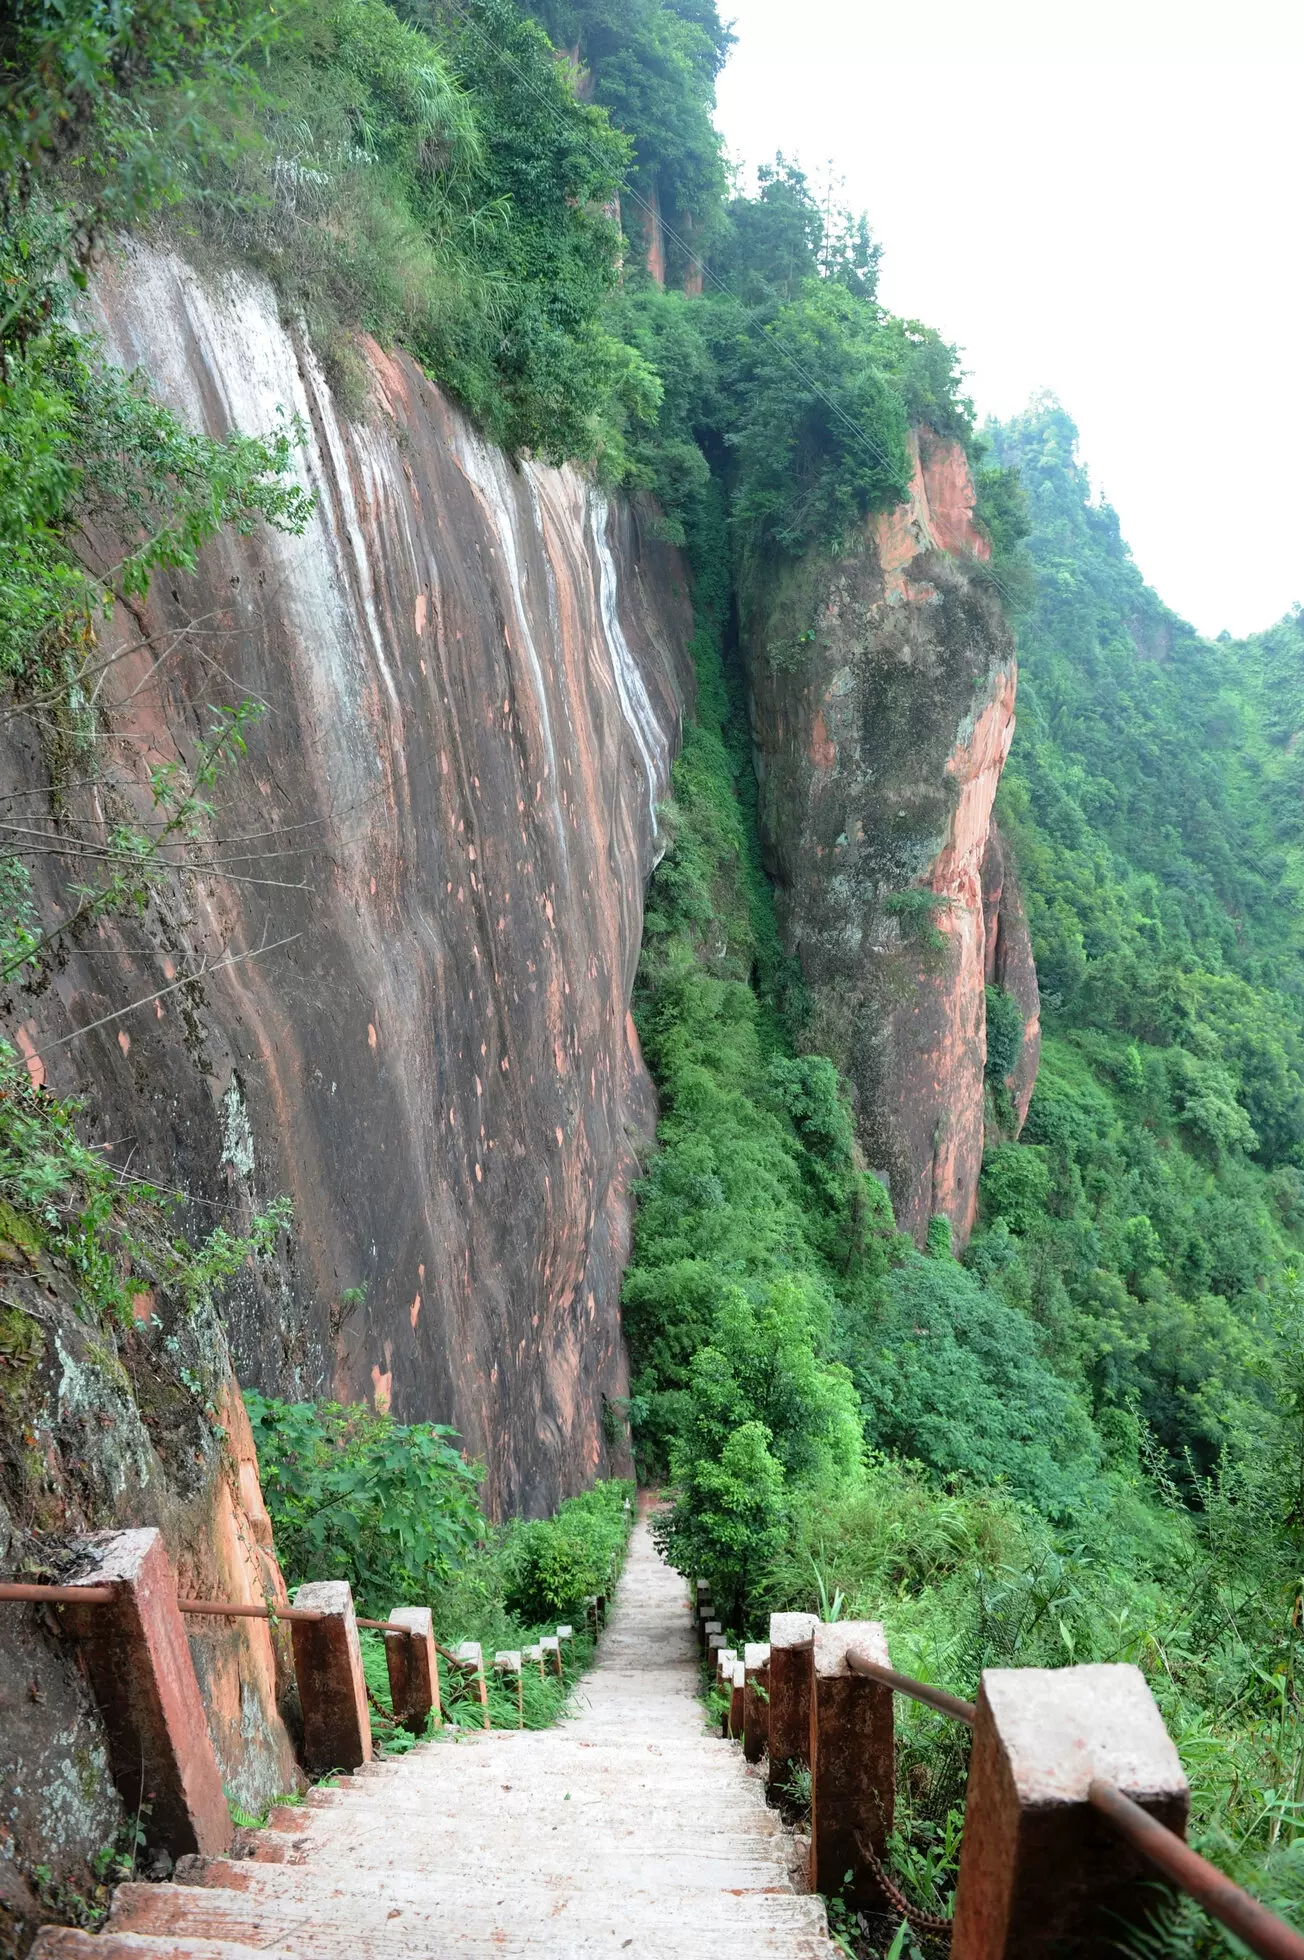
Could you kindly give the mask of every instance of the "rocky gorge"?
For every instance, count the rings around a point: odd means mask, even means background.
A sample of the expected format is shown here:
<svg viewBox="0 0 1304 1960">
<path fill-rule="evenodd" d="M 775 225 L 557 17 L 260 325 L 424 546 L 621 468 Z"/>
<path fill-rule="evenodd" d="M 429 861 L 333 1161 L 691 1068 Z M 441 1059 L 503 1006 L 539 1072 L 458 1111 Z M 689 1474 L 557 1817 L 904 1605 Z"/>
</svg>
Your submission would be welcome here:
<svg viewBox="0 0 1304 1960">
<path fill-rule="evenodd" d="M 193 425 L 217 435 L 288 425 L 315 510 L 304 536 L 224 535 L 193 574 L 156 579 L 147 604 L 120 610 L 105 637 L 107 762 L 94 784 L 59 787 L 60 822 L 89 836 L 150 807 L 152 771 L 189 767 L 214 702 L 257 703 L 246 760 L 213 794 L 202 869 L 181 871 L 140 917 L 105 918 L 66 941 L 46 983 L 17 999 L 13 1036 L 36 1083 L 82 1097 L 87 1138 L 115 1164 L 183 1194 L 195 1231 L 288 1195 L 295 1218 L 275 1257 L 235 1280 L 220 1321 L 165 1328 L 146 1293 L 115 1354 L 86 1336 L 63 1278 L 35 1261 L 21 1277 L 49 1332 L 28 1365 L 26 1507 L 10 1535 L 158 1522 L 185 1587 L 239 1600 L 282 1591 L 237 1382 L 294 1399 L 332 1398 L 452 1426 L 485 1468 L 489 1515 L 543 1514 L 594 1477 L 629 1467 L 620 1303 L 636 1175 L 653 1147 L 657 1107 L 629 1011 L 647 880 L 662 848 L 660 809 L 694 688 L 687 574 L 649 499 L 610 497 L 582 471 L 508 459 L 405 357 L 368 344 L 366 406 L 343 409 L 305 338 L 253 275 L 203 273 L 174 253 L 134 243 L 109 256 L 88 312 L 107 352 Z M 919 430 L 909 503 L 872 519 L 856 551 L 803 564 L 758 595 L 743 630 L 763 832 L 784 935 L 812 987 L 821 1039 L 852 1079 L 863 1151 L 890 1188 L 900 1225 L 921 1237 L 939 1212 L 962 1242 L 973 1221 L 984 1131 L 984 983 L 995 977 L 1020 999 L 1028 1028 L 1013 1094 L 1021 1118 L 1036 1067 L 1036 983 L 1018 896 L 990 816 L 1013 729 L 1016 661 L 983 565 L 964 455 Z M 8 1826 L 20 1854 L 71 1868 L 104 1837 L 107 1817 L 94 1713 L 74 1672 L 29 1629 L 0 1624 L 6 1718 L 22 1733 Z M 225 1781 L 254 1810 L 292 1780 L 284 1641 L 249 1623 L 190 1639 Z M 0 763 L 10 799 L 40 795 L 46 756 L 10 723 Z M 58 924 L 57 883 L 37 873 L 44 919 Z"/>
</svg>

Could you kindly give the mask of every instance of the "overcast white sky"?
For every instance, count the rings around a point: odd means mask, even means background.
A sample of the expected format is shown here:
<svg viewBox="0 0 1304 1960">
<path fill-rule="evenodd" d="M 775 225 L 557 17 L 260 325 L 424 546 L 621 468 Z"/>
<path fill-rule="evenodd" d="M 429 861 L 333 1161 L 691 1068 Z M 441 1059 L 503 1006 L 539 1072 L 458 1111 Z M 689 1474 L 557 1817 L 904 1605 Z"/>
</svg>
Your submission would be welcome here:
<svg viewBox="0 0 1304 1960">
<path fill-rule="evenodd" d="M 822 182 L 829 158 L 885 248 L 880 295 L 894 310 L 928 321 L 961 345 L 980 413 L 1012 414 L 1039 388 L 1053 388 L 1077 422 L 1093 485 L 1115 504 L 1141 569 L 1166 600 L 1208 634 L 1267 626 L 1304 593 L 1304 5 L 1281 0 L 928 0 L 925 6 L 862 0 L 721 0 L 739 38 L 720 84 L 720 121 L 730 153 L 752 167 L 781 148 Z"/>
</svg>

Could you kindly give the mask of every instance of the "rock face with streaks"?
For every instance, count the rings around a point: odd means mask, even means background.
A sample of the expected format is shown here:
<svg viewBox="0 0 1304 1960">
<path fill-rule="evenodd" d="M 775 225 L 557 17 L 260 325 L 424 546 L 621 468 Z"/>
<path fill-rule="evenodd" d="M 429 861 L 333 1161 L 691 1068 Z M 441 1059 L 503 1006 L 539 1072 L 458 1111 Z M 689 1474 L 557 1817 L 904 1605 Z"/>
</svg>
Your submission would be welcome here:
<svg viewBox="0 0 1304 1960">
<path fill-rule="evenodd" d="M 296 417 L 298 472 L 317 500 L 305 535 L 224 533 L 192 576 L 158 575 L 146 609 L 122 610 L 103 638 L 100 707 L 108 733 L 98 772 L 65 768 L 58 805 L 49 795 L 50 761 L 20 717 L 4 724 L 0 789 L 64 838 L 106 841 L 116 820 L 152 818 L 151 770 L 190 771 L 217 706 L 263 703 L 243 764 L 221 775 L 198 848 L 146 910 L 70 934 L 47 980 L 9 995 L 4 1023 L 38 1083 L 84 1099 L 86 1132 L 118 1164 L 191 1196 L 180 1222 L 198 1237 L 219 1221 L 236 1230 L 283 1192 L 296 1212 L 277 1258 L 240 1279 L 220 1316 L 140 1292 L 130 1328 L 89 1328 L 70 1275 L 0 1229 L 0 1570 L 57 1571 L 69 1538 L 106 1525 L 160 1525 L 184 1595 L 251 1601 L 285 1599 L 238 1381 L 294 1398 L 334 1397 L 453 1426 L 485 1464 L 492 1512 L 546 1512 L 599 1473 L 629 1468 L 621 1404 L 627 1385 L 618 1308 L 638 1147 L 654 1133 L 655 1103 L 628 1011 L 658 820 L 691 684 L 685 579 L 650 510 L 612 502 L 575 472 L 511 463 L 486 445 L 412 363 L 373 347 L 367 413 L 345 416 L 305 343 L 279 321 L 271 290 L 242 276 L 206 281 L 181 260 L 133 245 L 99 277 L 90 323 L 112 355 L 196 428 L 262 434 Z M 0 1617 L 0 1951 L 20 1950 L 45 1910 L 21 1874 L 40 1865 L 84 1888 L 87 1862 L 121 1825 L 97 1716 L 68 1649 L 36 1607 Z M 295 1784 L 293 1675 L 285 1633 L 250 1620 L 194 1619 L 189 1640 L 224 1784 L 253 1813 Z M 37 898 L 50 927 L 80 866 L 67 856 L 61 882 L 38 856 Z"/>
<path fill-rule="evenodd" d="M 575 471 L 512 463 L 486 445 L 410 361 L 372 348 L 369 410 L 346 418 L 305 343 L 279 321 L 271 289 L 241 276 L 205 281 L 179 259 L 133 245 L 98 281 L 95 323 L 109 351 L 195 426 L 260 433 L 298 417 L 300 474 L 318 501 L 306 535 L 226 535 L 206 551 L 197 575 L 158 578 L 146 614 L 121 620 L 118 643 L 150 639 L 111 668 L 103 699 L 118 732 L 98 807 L 71 805 L 89 823 L 120 802 L 147 811 L 149 767 L 191 760 L 214 703 L 265 702 L 245 763 L 218 783 L 206 871 L 186 878 L 140 922 L 107 922 L 69 947 L 50 987 L 19 1005 L 22 1044 L 54 1089 L 86 1094 L 90 1128 L 133 1168 L 195 1194 L 193 1222 L 247 1216 L 279 1192 L 293 1198 L 296 1228 L 271 1278 L 249 1275 L 229 1314 L 239 1379 L 292 1396 L 363 1398 L 401 1418 L 450 1422 L 485 1463 L 492 1511 L 543 1512 L 625 1456 L 616 1410 L 627 1386 L 618 1312 L 637 1139 L 651 1134 L 655 1108 L 628 1012 L 657 817 L 689 692 L 688 604 L 678 556 L 657 541 L 654 512 L 610 501 Z M 197 977 L 96 1032 L 66 1037 L 189 974 Z M 39 781 L 39 759 L 14 746 L 4 762 L 10 785 Z"/>
<path fill-rule="evenodd" d="M 1017 671 L 1013 644 L 983 564 L 990 548 L 973 523 L 974 491 L 962 449 L 923 430 L 912 441 L 913 480 L 906 504 L 872 518 L 859 548 L 834 562 L 811 559 L 760 589 L 743 624 L 762 831 L 788 949 L 799 955 L 815 999 L 818 1040 L 841 1062 L 857 1093 L 859 1131 L 869 1162 L 889 1184 L 898 1223 L 922 1240 L 932 1215 L 946 1216 L 960 1245 L 973 1227 L 984 1134 L 985 981 L 999 979 L 1023 1005 L 1028 1033 L 1011 1093 L 1022 1122 L 1036 1070 L 1037 986 L 1022 908 L 992 839 L 991 807 L 1013 734 Z"/>
</svg>

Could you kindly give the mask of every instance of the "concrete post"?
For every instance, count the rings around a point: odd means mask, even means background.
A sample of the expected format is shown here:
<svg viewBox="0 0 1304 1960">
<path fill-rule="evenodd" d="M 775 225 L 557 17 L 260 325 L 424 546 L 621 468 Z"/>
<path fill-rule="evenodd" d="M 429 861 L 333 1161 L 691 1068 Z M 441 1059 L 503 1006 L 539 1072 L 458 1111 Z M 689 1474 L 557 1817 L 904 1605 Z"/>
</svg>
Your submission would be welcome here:
<svg viewBox="0 0 1304 1960">
<path fill-rule="evenodd" d="M 845 1656 L 854 1646 L 885 1667 L 890 1665 L 884 1629 L 878 1622 L 842 1622 L 815 1627 L 812 1660 L 810 1715 L 811 1831 L 809 1878 L 811 1890 L 847 1897 L 857 1906 L 883 1906 L 886 1902 L 879 1882 L 859 1843 L 869 1844 L 880 1859 L 885 1857 L 887 1837 L 892 1827 L 895 1779 L 893 1693 L 889 1688 L 850 1671 Z M 847 1873 L 852 1874 L 849 1889 L 843 1891 Z"/>
<path fill-rule="evenodd" d="M 747 1643 L 744 1648 L 744 1676 L 743 1735 L 745 1760 L 751 1764 L 760 1761 L 768 1748 L 769 1726 L 768 1686 L 770 1649 L 768 1643 Z"/>
<path fill-rule="evenodd" d="M 1174 1831 L 1184 1835 L 1190 1795 L 1177 1753 L 1141 1672 L 1129 1664 L 1092 1664 L 1056 1670 L 1003 1668 L 984 1672 L 977 1703 L 951 1953 L 958 1960 L 1088 1960 L 1115 1950 L 1125 1928 L 1143 1928 L 1157 1903 L 1155 1874 L 1087 1803 L 1090 1779 L 1105 1776 Z"/>
<path fill-rule="evenodd" d="M 458 1661 L 463 1671 L 471 1677 L 482 1711 L 482 1724 L 485 1729 L 491 1729 L 491 1717 L 488 1705 L 487 1684 L 484 1671 L 482 1644 L 474 1641 L 460 1642 L 457 1651 Z M 550 1644 L 545 1640 L 541 1645 L 546 1647 Z M 556 1649 L 555 1636 L 551 1644 Z M 560 1672 L 560 1661 L 558 1655 L 558 1672 Z"/>
<path fill-rule="evenodd" d="M 709 1654 L 711 1637 L 715 1635 L 723 1635 L 722 1623 L 717 1619 L 709 1617 L 700 1621 L 700 1643 Z"/>
<path fill-rule="evenodd" d="M 389 1613 L 390 1623 L 407 1630 L 402 1632 L 385 1632 L 385 1649 L 393 1712 L 396 1720 L 413 1733 L 422 1734 L 428 1717 L 436 1728 L 442 1726 L 437 1657 L 431 1609 L 422 1607 L 395 1607 Z"/>
<path fill-rule="evenodd" d="M 233 1827 L 177 1601 L 175 1579 L 158 1529 L 97 1533 L 77 1543 L 82 1563 L 68 1585 L 115 1586 L 116 1596 L 111 1604 L 64 1607 L 65 1625 L 78 1641 L 105 1726 L 114 1778 L 130 1813 L 144 1801 L 152 1807 L 146 1837 L 178 1856 L 193 1852 L 215 1857 L 230 1847 Z"/>
<path fill-rule="evenodd" d="M 522 1655 L 521 1650 L 502 1650 L 495 1653 L 494 1665 L 495 1670 L 515 1679 L 516 1693 L 518 1708 L 518 1728 L 524 1728 L 524 1709 Z"/>
<path fill-rule="evenodd" d="M 725 1698 L 720 1718 L 721 1737 L 728 1740 L 730 1733 L 730 1713 L 732 1689 L 732 1671 L 736 1656 L 733 1649 L 725 1647 L 717 1650 L 714 1657 L 714 1666 L 712 1670 L 712 1685 L 716 1692 L 722 1694 Z"/>
<path fill-rule="evenodd" d="M 542 1637 L 539 1644 L 547 1662 L 551 1663 L 553 1671 L 558 1679 L 563 1678 L 563 1667 L 559 1640 L 557 1635 Z"/>
<path fill-rule="evenodd" d="M 735 1658 L 731 1671 L 730 1703 L 728 1713 L 728 1735 L 735 1741 L 742 1741 L 744 1727 L 745 1661 L 741 1658 Z"/>
<path fill-rule="evenodd" d="M 535 1644 L 525 1650 L 524 1657 L 527 1662 L 538 1665 L 541 1683 L 546 1679 L 543 1651 L 541 1645 Z"/>
<path fill-rule="evenodd" d="M 814 1629 L 819 1623 L 816 1615 L 806 1613 L 772 1614 L 770 1623 L 769 1740 L 769 1766 L 767 1784 L 770 1789 L 788 1782 L 794 1767 L 809 1767 L 810 1683 Z"/>
<path fill-rule="evenodd" d="M 371 1726 L 352 1591 L 345 1581 L 319 1581 L 299 1586 L 294 1605 L 326 1615 L 318 1622 L 292 1621 L 291 1628 L 296 1677 L 304 1724 L 304 1754 L 306 1767 L 315 1771 L 352 1770 L 372 1759 Z"/>
</svg>

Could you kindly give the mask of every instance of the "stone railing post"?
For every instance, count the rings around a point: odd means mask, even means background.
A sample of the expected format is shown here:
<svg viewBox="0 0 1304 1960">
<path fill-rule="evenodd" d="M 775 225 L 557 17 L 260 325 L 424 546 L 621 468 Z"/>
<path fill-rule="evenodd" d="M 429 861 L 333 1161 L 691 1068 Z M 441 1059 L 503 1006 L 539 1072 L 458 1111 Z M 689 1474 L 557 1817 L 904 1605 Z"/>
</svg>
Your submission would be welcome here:
<svg viewBox="0 0 1304 1960">
<path fill-rule="evenodd" d="M 794 1767 L 809 1767 L 810 1729 L 810 1688 L 814 1631 L 819 1622 L 816 1615 L 805 1613 L 781 1613 L 770 1616 L 769 1763 L 767 1785 L 771 1790 L 788 1782 Z"/>
<path fill-rule="evenodd" d="M 730 1700 L 732 1692 L 732 1672 L 736 1654 L 732 1648 L 724 1647 L 717 1650 L 712 1675 L 712 1687 L 725 1697 L 725 1705 L 721 1712 L 721 1736 L 728 1740 L 730 1733 Z"/>
<path fill-rule="evenodd" d="M 886 1855 L 886 1841 L 892 1827 L 895 1783 L 893 1690 L 850 1669 L 846 1657 L 853 1647 L 884 1668 L 890 1665 L 883 1626 L 876 1622 L 841 1622 L 814 1627 L 810 1700 L 811 1841 L 809 1871 L 811 1891 L 839 1895 L 850 1872 L 849 1900 L 856 1905 L 883 1905 L 884 1893 L 863 1847 L 869 1846 L 881 1861 Z"/>
<path fill-rule="evenodd" d="M 705 1652 L 709 1653 L 712 1636 L 721 1635 L 720 1644 L 723 1644 L 723 1629 L 722 1624 L 717 1618 L 709 1617 L 699 1622 L 699 1638 L 700 1644 Z"/>
<path fill-rule="evenodd" d="M 485 1729 L 491 1728 L 491 1718 L 488 1702 L 487 1683 L 484 1670 L 483 1652 L 481 1644 L 475 1641 L 465 1641 L 458 1644 L 457 1652 L 458 1666 L 470 1678 L 482 1711 L 482 1724 Z M 554 1636 L 551 1645 L 555 1652 L 557 1643 Z M 546 1648 L 550 1643 L 545 1640 L 540 1644 Z M 560 1658 L 558 1654 L 558 1671 L 560 1674 Z"/>
<path fill-rule="evenodd" d="M 104 1723 L 114 1779 L 130 1813 L 145 1799 L 152 1809 L 147 1836 L 177 1856 L 191 1853 L 215 1856 L 229 1848 L 233 1827 L 177 1600 L 174 1576 L 158 1529 L 95 1533 L 74 1546 L 82 1561 L 69 1586 L 115 1587 L 111 1604 L 65 1606 L 65 1626 L 78 1642 Z"/>
<path fill-rule="evenodd" d="M 390 1626 L 406 1629 L 398 1632 L 386 1631 L 384 1636 L 387 1667 L 394 1718 L 413 1733 L 421 1734 L 431 1716 L 435 1727 L 442 1726 L 437 1658 L 431 1609 L 422 1607 L 395 1607 L 389 1613 Z"/>
<path fill-rule="evenodd" d="M 346 1581 L 318 1581 L 299 1586 L 294 1606 L 323 1614 L 323 1619 L 309 1623 L 296 1618 L 291 1624 L 295 1670 L 304 1725 L 304 1755 L 307 1768 L 318 1771 L 353 1770 L 372 1759 L 371 1725 L 352 1590 Z"/>
<path fill-rule="evenodd" d="M 744 1650 L 743 1735 L 745 1760 L 750 1763 L 759 1762 L 766 1752 L 769 1734 L 769 1704 L 768 1691 L 770 1648 L 768 1643 L 745 1643 Z"/>
<path fill-rule="evenodd" d="M 524 1728 L 524 1706 L 522 1654 L 521 1650 L 501 1650 L 495 1653 L 494 1668 L 506 1677 L 514 1677 L 518 1710 L 518 1728 Z"/>
<path fill-rule="evenodd" d="M 735 1657 L 731 1669 L 730 1699 L 727 1720 L 729 1737 L 737 1742 L 743 1740 L 746 1667 L 744 1658 Z"/>
<path fill-rule="evenodd" d="M 1184 1835 L 1190 1792 L 1175 1749 L 1142 1673 L 1130 1664 L 1094 1664 L 1060 1669 L 997 1669 L 984 1671 L 977 1704 L 951 1950 L 954 1960 L 1081 1960 L 1113 1949 L 1126 1928 L 1144 1928 L 1157 1904 L 1156 1875 L 1087 1804 L 1090 1779 L 1105 1777 L 1171 1829 Z"/>
</svg>

